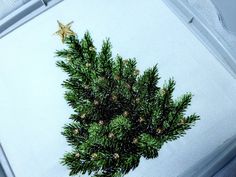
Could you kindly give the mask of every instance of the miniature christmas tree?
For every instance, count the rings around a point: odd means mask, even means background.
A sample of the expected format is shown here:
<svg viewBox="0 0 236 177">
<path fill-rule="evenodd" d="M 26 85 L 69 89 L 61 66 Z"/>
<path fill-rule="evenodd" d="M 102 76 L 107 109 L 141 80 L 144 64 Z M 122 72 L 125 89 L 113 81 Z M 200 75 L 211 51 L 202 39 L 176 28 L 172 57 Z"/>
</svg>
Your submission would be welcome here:
<svg viewBox="0 0 236 177">
<path fill-rule="evenodd" d="M 187 116 L 185 114 L 187 108 L 190 104 L 192 95 L 188 93 L 183 95 L 178 99 L 174 100 L 172 95 L 175 87 L 175 80 L 169 79 L 162 88 L 157 85 L 160 78 L 158 74 L 157 66 L 152 67 L 141 74 L 137 68 L 135 59 L 124 59 L 120 56 L 112 57 L 111 44 L 108 39 L 104 41 L 100 52 L 97 51 L 90 35 L 87 31 L 80 41 L 77 36 L 70 28 L 70 24 L 66 25 L 59 23 L 60 29 L 57 33 L 62 37 L 62 41 L 67 45 L 67 48 L 56 52 L 57 56 L 64 59 L 57 61 L 57 65 L 68 74 L 68 78 L 62 83 L 66 89 L 65 98 L 69 105 L 73 108 L 74 112 L 70 117 L 71 123 L 64 126 L 63 134 L 72 148 L 71 152 L 67 152 L 62 159 L 62 163 L 68 167 L 70 171 L 70 175 L 83 174 L 87 173 L 95 177 L 116 177 L 123 176 L 138 166 L 141 157 L 148 159 L 157 157 L 159 151 L 164 143 L 170 141 L 174 140 L 184 135 L 187 129 L 191 127 L 200 117 L 194 114 Z"/>
</svg>

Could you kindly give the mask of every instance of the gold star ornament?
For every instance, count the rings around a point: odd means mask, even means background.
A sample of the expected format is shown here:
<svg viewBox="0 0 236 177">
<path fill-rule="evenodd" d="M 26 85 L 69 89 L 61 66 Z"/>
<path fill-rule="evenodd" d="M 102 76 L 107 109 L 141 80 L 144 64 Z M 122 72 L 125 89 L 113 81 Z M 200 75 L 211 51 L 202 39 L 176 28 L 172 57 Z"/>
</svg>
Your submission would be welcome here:
<svg viewBox="0 0 236 177">
<path fill-rule="evenodd" d="M 72 35 L 76 36 L 76 33 L 75 32 L 71 30 L 71 25 L 73 22 L 73 21 L 69 23 L 66 25 L 62 24 L 61 22 L 57 21 L 58 25 L 59 25 L 59 29 L 55 34 L 59 35 L 60 36 L 63 43 L 64 43 L 66 37 L 68 37 Z"/>
</svg>

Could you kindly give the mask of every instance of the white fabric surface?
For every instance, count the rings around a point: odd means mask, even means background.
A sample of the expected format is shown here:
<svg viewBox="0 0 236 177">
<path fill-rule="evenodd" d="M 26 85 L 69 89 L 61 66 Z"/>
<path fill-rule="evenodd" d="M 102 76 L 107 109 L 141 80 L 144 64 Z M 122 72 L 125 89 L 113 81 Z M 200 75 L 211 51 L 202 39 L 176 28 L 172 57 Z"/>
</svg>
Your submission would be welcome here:
<svg viewBox="0 0 236 177">
<path fill-rule="evenodd" d="M 217 33 L 217 35 L 219 35 L 221 39 L 218 40 L 224 40 L 230 48 L 235 55 L 236 53 L 236 40 L 235 31 L 234 33 L 230 32 L 233 31 L 236 23 L 235 20 L 236 5 L 235 0 L 226 0 L 228 1 L 222 0 L 187 0 L 192 7 L 197 11 L 199 16 L 204 20 L 206 21 L 206 24 L 210 30 Z M 227 4 L 227 7 L 231 5 L 234 10 L 228 9 L 232 11 L 231 16 L 231 18 L 228 13 L 224 13 L 227 9 L 224 8 L 221 1 L 222 1 Z M 224 22 L 227 21 L 227 24 Z M 229 24 L 229 26 L 225 25 Z"/>
<path fill-rule="evenodd" d="M 6 16 L 8 14 L 21 6 L 27 2 L 31 0 L 0 0 L 0 20 Z"/>
<path fill-rule="evenodd" d="M 86 30 L 90 30 L 96 46 L 100 47 L 103 39 L 110 36 L 113 47 L 113 55 L 119 54 L 125 57 L 136 57 L 141 71 L 158 63 L 161 80 L 161 84 L 168 78 L 173 76 L 177 83 L 175 93 L 176 97 L 186 92 L 192 92 L 194 96 L 192 106 L 188 109 L 188 113 L 198 112 L 202 119 L 182 138 L 164 145 L 157 159 L 147 160 L 142 159 L 139 167 L 126 177 L 176 177 L 198 161 L 210 153 L 227 139 L 236 133 L 235 117 L 236 113 L 236 82 L 217 60 L 171 11 L 161 0 L 151 0 L 147 1 L 139 0 L 93 0 L 89 1 L 79 0 L 65 0 L 57 6 L 40 15 L 0 40 L 0 140 L 17 177 L 68 177 L 68 170 L 58 162 L 63 153 L 69 149 L 64 137 L 60 134 L 62 127 L 68 120 L 71 110 L 63 98 L 64 89 L 60 85 L 65 78 L 65 73 L 55 66 L 54 51 L 63 47 L 59 38 L 53 34 L 57 29 L 57 20 L 66 23 L 74 21 L 72 28 L 81 36 Z"/>
</svg>

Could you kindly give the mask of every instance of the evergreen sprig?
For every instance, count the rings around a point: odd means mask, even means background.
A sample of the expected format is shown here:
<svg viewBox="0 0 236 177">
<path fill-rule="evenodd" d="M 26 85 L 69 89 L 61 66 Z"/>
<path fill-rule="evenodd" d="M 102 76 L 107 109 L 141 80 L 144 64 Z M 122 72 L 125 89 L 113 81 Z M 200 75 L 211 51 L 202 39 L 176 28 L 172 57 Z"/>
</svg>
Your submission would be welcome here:
<svg viewBox="0 0 236 177">
<path fill-rule="evenodd" d="M 199 117 L 195 114 L 187 116 L 185 114 L 187 108 L 190 104 L 192 96 L 189 92 L 176 100 L 172 99 L 175 86 L 175 81 L 172 79 L 165 83 L 163 87 L 158 86 L 159 77 L 157 65 L 141 74 L 137 68 L 135 59 L 124 59 L 120 56 L 112 57 L 111 44 L 109 40 L 104 41 L 100 52 L 98 52 L 94 46 L 90 35 L 87 31 L 84 36 L 80 41 L 76 35 L 72 35 L 66 38 L 65 41 L 67 48 L 56 52 L 57 56 L 63 59 L 57 62 L 57 66 L 67 73 L 68 77 L 62 84 L 66 89 L 65 98 L 69 105 L 73 108 L 74 112 L 70 117 L 72 122 L 64 126 L 63 134 L 72 148 L 72 152 L 67 152 L 62 159 L 62 163 L 68 167 L 70 171 L 70 175 L 83 174 L 87 173 L 97 177 L 116 177 L 123 176 L 138 166 L 141 157 L 148 159 L 157 157 L 160 149 L 165 142 L 174 140 L 184 135 L 191 127 Z"/>
</svg>

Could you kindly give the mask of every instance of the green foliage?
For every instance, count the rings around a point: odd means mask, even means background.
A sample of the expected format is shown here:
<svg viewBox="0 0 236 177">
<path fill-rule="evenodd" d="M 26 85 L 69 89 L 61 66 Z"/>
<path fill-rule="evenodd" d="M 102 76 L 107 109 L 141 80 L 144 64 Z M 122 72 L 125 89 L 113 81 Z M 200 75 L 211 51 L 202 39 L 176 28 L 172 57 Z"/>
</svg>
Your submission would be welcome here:
<svg viewBox="0 0 236 177">
<path fill-rule="evenodd" d="M 56 52 L 57 56 L 63 59 L 57 62 L 57 66 L 67 73 L 69 77 L 62 83 L 66 89 L 65 98 L 69 105 L 73 108 L 74 112 L 70 117 L 72 122 L 64 126 L 63 134 L 72 148 L 71 152 L 66 153 L 61 162 L 68 167 L 70 171 L 70 175 L 83 174 L 87 173 L 97 177 L 119 177 L 123 176 L 138 166 L 141 157 L 148 159 L 157 157 L 160 149 L 165 142 L 177 139 L 185 134 L 186 130 L 190 128 L 200 117 L 194 114 L 185 117 L 185 112 L 191 101 L 192 95 L 188 93 L 175 100 L 173 98 L 173 94 L 175 86 L 175 81 L 171 79 L 165 83 L 163 87 L 158 86 L 159 78 L 157 65 L 147 70 L 141 75 L 137 69 L 135 59 L 124 59 L 120 56 L 112 57 L 111 45 L 108 39 L 104 41 L 100 52 L 98 52 L 94 46 L 90 35 L 88 31 L 80 41 L 76 36 L 67 37 L 65 41 L 68 48 Z"/>
</svg>

